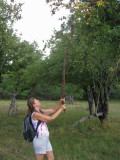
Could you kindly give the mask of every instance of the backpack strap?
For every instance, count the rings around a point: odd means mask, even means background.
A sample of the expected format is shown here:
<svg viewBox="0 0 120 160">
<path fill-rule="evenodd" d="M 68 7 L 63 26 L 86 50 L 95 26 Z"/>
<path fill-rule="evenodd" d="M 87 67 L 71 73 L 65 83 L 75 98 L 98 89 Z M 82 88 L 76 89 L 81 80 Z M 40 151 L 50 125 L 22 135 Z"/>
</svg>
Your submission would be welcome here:
<svg viewBox="0 0 120 160">
<path fill-rule="evenodd" d="M 38 120 L 37 126 L 35 131 L 36 133 L 39 126 L 42 121 Z M 32 111 L 35 112 L 39 112 L 36 110 Z M 40 109 L 40 113 L 44 113 L 41 111 Z M 38 133 L 37 136 L 38 138 Z"/>
</svg>

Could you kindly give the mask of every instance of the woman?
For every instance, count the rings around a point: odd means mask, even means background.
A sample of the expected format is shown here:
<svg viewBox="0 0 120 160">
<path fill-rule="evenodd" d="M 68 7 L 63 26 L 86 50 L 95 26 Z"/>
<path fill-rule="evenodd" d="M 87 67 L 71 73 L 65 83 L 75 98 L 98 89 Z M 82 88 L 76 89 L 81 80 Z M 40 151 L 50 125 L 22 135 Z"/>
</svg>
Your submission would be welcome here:
<svg viewBox="0 0 120 160">
<path fill-rule="evenodd" d="M 61 99 L 57 105 L 54 108 L 50 109 L 40 109 L 41 104 L 40 104 L 39 100 L 36 99 L 32 97 L 32 98 L 29 99 L 27 103 L 28 107 L 28 111 L 31 115 L 32 113 L 32 122 L 35 129 L 36 129 L 38 120 L 42 121 L 37 130 L 38 136 L 39 137 L 35 136 L 35 138 L 33 140 L 33 145 L 35 153 L 36 159 L 37 160 L 43 160 L 44 156 L 48 157 L 47 158 L 47 160 L 54 160 L 54 157 L 52 148 L 51 144 L 49 140 L 49 132 L 46 123 L 47 122 L 54 121 L 52 120 L 56 119 L 61 112 L 66 109 L 66 106 L 61 104 L 66 101 L 64 100 L 66 99 Z M 54 113 L 53 115 L 49 116 L 49 115 L 53 113 Z M 39 112 L 34 112 L 34 110 L 38 111 Z"/>
</svg>

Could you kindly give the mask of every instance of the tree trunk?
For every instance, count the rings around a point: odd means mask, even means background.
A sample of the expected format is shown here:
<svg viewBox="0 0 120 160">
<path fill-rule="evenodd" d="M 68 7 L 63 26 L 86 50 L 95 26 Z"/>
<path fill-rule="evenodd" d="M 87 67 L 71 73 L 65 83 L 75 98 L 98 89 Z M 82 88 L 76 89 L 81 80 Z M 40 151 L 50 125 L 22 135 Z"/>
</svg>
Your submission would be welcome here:
<svg viewBox="0 0 120 160">
<path fill-rule="evenodd" d="M 98 103 L 98 94 L 96 92 L 95 87 L 92 87 L 92 93 L 95 105 L 95 107 L 96 109 L 98 105 L 97 101 Z"/>
<path fill-rule="evenodd" d="M 103 112 L 103 116 L 100 116 L 99 118 L 101 122 L 108 122 L 108 117 L 109 105 L 108 101 L 109 99 L 110 87 L 109 87 L 105 85 L 104 86 L 104 103 L 101 104 L 101 112 Z"/>
<path fill-rule="evenodd" d="M 90 115 L 93 115 L 94 114 L 93 101 L 93 97 L 90 97 L 89 95 L 88 99 L 89 109 Z"/>
<path fill-rule="evenodd" d="M 2 78 L 1 80 L 2 74 L 0 70 L 0 83 L 2 82 Z"/>
<path fill-rule="evenodd" d="M 68 95 L 70 96 L 66 96 L 65 100 L 66 98 L 66 100 L 69 104 L 74 102 L 74 95 Z"/>
<path fill-rule="evenodd" d="M 84 92 L 85 91 L 88 102 L 90 115 L 93 115 L 94 113 L 94 109 L 93 104 L 94 104 L 92 91 L 88 91 L 88 89 L 86 88 L 84 88 Z"/>
<path fill-rule="evenodd" d="M 11 94 L 11 103 L 9 107 L 9 109 L 8 116 L 12 116 L 14 112 L 15 108 L 16 96 L 16 94 Z"/>
</svg>

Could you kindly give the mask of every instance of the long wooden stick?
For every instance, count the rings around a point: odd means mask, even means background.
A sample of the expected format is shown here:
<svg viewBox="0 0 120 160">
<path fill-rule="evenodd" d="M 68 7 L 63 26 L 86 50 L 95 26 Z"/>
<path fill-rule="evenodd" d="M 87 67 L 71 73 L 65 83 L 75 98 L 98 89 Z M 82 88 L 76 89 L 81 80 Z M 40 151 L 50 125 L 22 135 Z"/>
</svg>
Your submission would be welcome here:
<svg viewBox="0 0 120 160">
<path fill-rule="evenodd" d="M 112 70 L 112 72 L 116 70 L 119 66 L 120 58 L 117 62 L 117 63 L 116 67 Z"/>
<path fill-rule="evenodd" d="M 69 36 L 68 42 L 66 48 L 66 50 L 64 60 L 63 68 L 62 81 L 62 98 L 66 97 L 65 96 L 65 74 L 66 62 L 69 50 L 70 45 L 74 32 L 74 15 L 72 15 L 72 19 L 71 28 L 70 38 Z M 63 104 L 64 104 L 64 103 L 63 102 Z"/>
</svg>

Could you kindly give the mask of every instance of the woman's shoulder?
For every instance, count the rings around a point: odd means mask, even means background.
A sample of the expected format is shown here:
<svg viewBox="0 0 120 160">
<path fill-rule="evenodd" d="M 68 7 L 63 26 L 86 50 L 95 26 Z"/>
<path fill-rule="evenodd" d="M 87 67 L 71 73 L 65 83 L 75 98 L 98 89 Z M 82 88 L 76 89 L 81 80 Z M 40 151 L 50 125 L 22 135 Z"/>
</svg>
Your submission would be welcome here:
<svg viewBox="0 0 120 160">
<path fill-rule="evenodd" d="M 39 113 L 43 113 L 42 109 L 40 110 L 39 111 L 39 112 L 35 110 L 33 112 L 31 115 L 32 116 L 32 120 L 37 121 L 38 121 L 37 116 Z"/>
<path fill-rule="evenodd" d="M 34 111 L 31 115 L 32 122 L 33 121 L 38 121 L 35 116 L 35 112 Z"/>
</svg>

